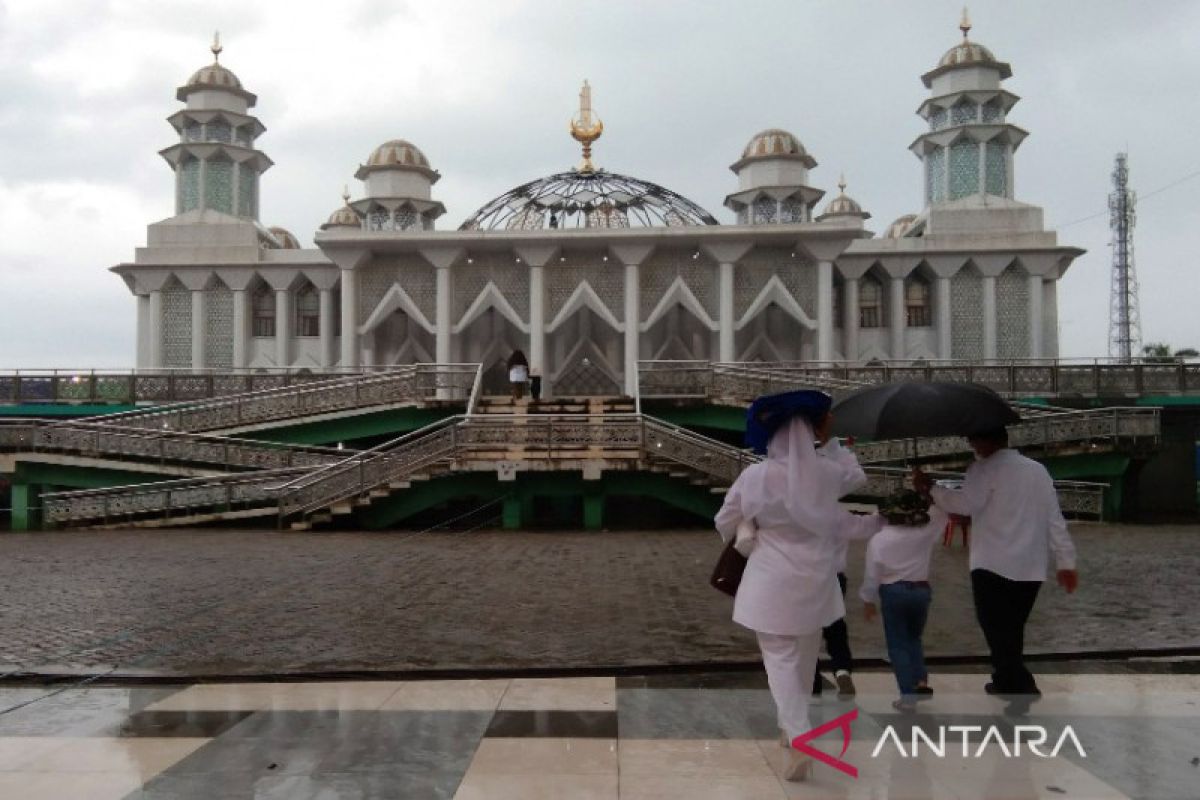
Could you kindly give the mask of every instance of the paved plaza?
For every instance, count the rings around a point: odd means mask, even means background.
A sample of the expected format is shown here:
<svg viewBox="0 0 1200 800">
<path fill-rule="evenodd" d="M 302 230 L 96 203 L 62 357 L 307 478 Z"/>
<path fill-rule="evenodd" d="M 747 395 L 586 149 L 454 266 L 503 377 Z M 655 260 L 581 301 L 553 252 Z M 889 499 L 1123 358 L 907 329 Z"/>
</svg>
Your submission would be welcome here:
<svg viewBox="0 0 1200 800">
<path fill-rule="evenodd" d="M 730 621 L 731 601 L 706 585 L 721 544 L 714 532 L 698 531 L 582 533 L 486 532 L 458 533 L 292 533 L 188 530 L 182 531 L 26 534 L 0 535 L 0 590 L 6 612 L 0 616 L 0 668 L 5 672 L 67 672 L 196 676 L 370 671 L 613 668 L 756 661 L 758 654 L 751 636 Z M 1049 583 L 1044 587 L 1027 634 L 1030 652 L 1061 653 L 1200 647 L 1200 583 L 1200 527 L 1072 525 L 1078 548 L 1082 587 L 1071 597 Z M 978 656 L 984 651 L 968 594 L 966 552 L 957 542 L 952 548 L 935 547 L 934 598 L 926 645 L 931 656 Z M 851 597 L 849 621 L 856 658 L 880 658 L 884 653 L 881 628 L 861 621 L 861 604 Z M 857 587 L 863 548 L 857 544 L 850 552 L 852 593 Z"/>
</svg>

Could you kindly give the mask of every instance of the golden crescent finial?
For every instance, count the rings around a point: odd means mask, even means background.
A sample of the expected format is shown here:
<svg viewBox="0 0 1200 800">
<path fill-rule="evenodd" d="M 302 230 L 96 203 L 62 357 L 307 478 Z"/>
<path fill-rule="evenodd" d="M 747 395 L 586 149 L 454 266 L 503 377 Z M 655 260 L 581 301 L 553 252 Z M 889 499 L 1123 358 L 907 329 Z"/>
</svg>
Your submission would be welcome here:
<svg viewBox="0 0 1200 800">
<path fill-rule="evenodd" d="M 845 178 L 843 171 L 840 175 L 838 185 L 840 192 L 844 195 L 847 184 Z"/>
<path fill-rule="evenodd" d="M 580 172 L 593 172 L 595 168 L 591 160 L 591 144 L 603 134 L 603 125 L 602 121 L 592 116 L 591 98 L 591 86 L 585 78 L 580 94 L 580 110 L 578 119 L 571 120 L 569 130 L 572 137 L 582 145 L 583 155 L 583 160 L 579 168 Z"/>
<path fill-rule="evenodd" d="M 968 7 L 964 5 L 959 27 L 963 35 L 964 41 L 968 40 L 968 34 L 972 27 L 971 20 L 970 22 Z"/>
<path fill-rule="evenodd" d="M 350 198 L 350 194 L 348 190 L 348 186 L 344 184 L 343 188 L 342 197 L 344 202 L 348 207 Z"/>
<path fill-rule="evenodd" d="M 210 49 L 214 56 L 214 63 L 219 63 L 219 56 L 223 49 L 222 45 L 220 43 L 219 31 L 214 32 L 213 42 Z"/>
</svg>

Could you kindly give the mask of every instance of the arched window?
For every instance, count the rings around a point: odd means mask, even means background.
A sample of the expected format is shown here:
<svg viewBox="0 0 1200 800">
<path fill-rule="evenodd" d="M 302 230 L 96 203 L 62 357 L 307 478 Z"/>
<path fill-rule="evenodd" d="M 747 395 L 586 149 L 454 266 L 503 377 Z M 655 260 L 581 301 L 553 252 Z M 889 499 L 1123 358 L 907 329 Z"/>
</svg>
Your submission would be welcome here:
<svg viewBox="0 0 1200 800">
<path fill-rule="evenodd" d="M 391 216 L 387 209 L 380 207 L 376 207 L 371 209 L 368 215 L 368 229 L 377 231 L 390 229 L 392 227 Z"/>
<path fill-rule="evenodd" d="M 754 224 L 772 224 L 776 222 L 778 205 L 775 199 L 768 197 L 761 197 L 754 202 Z"/>
<path fill-rule="evenodd" d="M 866 279 L 861 284 L 859 296 L 860 328 L 877 328 L 881 326 L 882 314 L 882 285 L 875 279 Z"/>
<path fill-rule="evenodd" d="M 252 336 L 257 337 L 274 337 L 276 324 L 275 311 L 275 299 L 270 289 L 261 285 L 252 295 Z"/>
<path fill-rule="evenodd" d="M 951 123 L 955 126 L 977 122 L 977 106 L 969 101 L 965 100 L 952 106 L 951 111 Z"/>
<path fill-rule="evenodd" d="M 908 327 L 928 327 L 932 325 L 931 302 L 931 293 L 929 284 L 919 277 L 911 279 L 906 287 L 905 293 L 906 299 L 906 318 Z"/>
<path fill-rule="evenodd" d="M 314 337 L 319 336 L 319 326 L 320 298 L 317 289 L 310 283 L 298 291 L 295 297 L 295 337 Z"/>
</svg>

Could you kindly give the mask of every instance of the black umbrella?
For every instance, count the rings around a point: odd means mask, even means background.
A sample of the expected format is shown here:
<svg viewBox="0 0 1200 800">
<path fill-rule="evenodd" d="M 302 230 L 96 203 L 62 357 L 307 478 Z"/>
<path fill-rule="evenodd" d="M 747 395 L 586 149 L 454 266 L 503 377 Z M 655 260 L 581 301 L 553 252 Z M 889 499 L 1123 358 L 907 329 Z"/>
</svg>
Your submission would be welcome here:
<svg viewBox="0 0 1200 800">
<path fill-rule="evenodd" d="M 870 440 L 949 436 L 967 436 L 1003 427 L 1020 421 L 1019 415 L 998 394 L 988 387 L 972 383 L 918 382 L 904 382 L 862 389 L 836 402 L 832 410 L 834 416 L 833 431 L 835 435 Z"/>
</svg>

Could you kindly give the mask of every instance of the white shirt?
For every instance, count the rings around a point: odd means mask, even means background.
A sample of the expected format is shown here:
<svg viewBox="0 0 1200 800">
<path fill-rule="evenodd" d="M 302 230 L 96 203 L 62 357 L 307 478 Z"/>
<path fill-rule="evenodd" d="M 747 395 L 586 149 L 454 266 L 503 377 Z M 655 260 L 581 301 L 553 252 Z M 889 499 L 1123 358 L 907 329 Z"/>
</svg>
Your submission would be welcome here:
<svg viewBox="0 0 1200 800">
<path fill-rule="evenodd" d="M 864 577 L 859 595 L 864 602 L 879 603 L 879 586 L 900 581 L 928 581 L 932 549 L 939 536 L 943 535 L 948 518 L 944 511 L 932 506 L 929 510 L 930 522 L 920 526 L 909 526 L 885 525 L 882 530 L 871 539 L 867 547 Z"/>
<path fill-rule="evenodd" d="M 1058 570 L 1075 569 L 1075 549 L 1060 509 L 1053 482 L 1044 466 L 1007 447 L 971 465 L 960 490 L 933 486 L 932 497 L 937 506 L 947 512 L 971 517 L 970 569 L 985 569 L 1014 581 L 1045 581 L 1048 573 L 1049 551 L 1053 550 Z"/>
<path fill-rule="evenodd" d="M 509 379 L 511 383 L 523 383 L 528 381 L 528 368 L 523 365 L 515 365 L 509 369 Z"/>
</svg>

